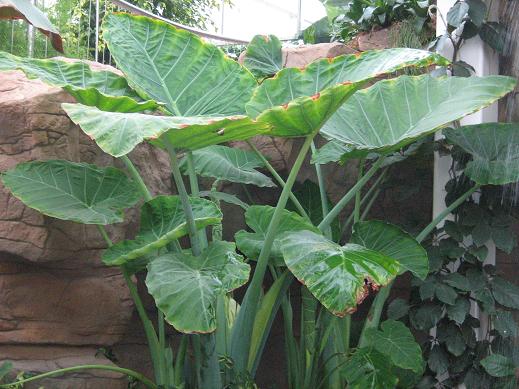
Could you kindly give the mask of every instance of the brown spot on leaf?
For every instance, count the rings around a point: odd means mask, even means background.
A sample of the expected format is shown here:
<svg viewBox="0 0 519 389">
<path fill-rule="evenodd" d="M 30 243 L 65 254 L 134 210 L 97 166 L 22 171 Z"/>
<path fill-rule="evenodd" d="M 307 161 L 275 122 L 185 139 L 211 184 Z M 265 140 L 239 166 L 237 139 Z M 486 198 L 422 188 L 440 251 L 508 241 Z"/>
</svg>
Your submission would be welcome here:
<svg viewBox="0 0 519 389">
<path fill-rule="evenodd" d="M 315 100 L 319 99 L 320 95 L 320 93 L 316 93 L 315 95 L 311 96 L 311 99 L 315 101 Z"/>
</svg>

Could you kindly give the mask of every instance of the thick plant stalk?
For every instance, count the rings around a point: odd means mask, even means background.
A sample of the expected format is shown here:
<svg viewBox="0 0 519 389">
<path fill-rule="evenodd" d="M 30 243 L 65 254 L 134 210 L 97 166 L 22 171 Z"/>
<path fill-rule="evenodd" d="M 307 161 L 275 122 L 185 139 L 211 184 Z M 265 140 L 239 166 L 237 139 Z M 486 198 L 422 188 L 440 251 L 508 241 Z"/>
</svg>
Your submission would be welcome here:
<svg viewBox="0 0 519 389">
<path fill-rule="evenodd" d="M 293 185 L 312 142 L 315 134 L 311 134 L 306 138 L 304 143 L 292 168 L 279 199 L 269 226 L 262 249 L 259 256 L 254 274 L 246 293 L 234 325 L 231 344 L 231 354 L 238 371 L 245 371 L 247 364 L 250 347 L 253 324 L 256 313 L 258 308 L 262 284 L 267 267 L 273 243 L 276 236 L 279 224 Z"/>
<path fill-rule="evenodd" d="M 378 170 L 385 159 L 386 158 L 382 156 L 378 158 L 378 159 L 370 169 L 343 197 L 326 216 L 323 220 L 318 227 L 322 232 L 329 226 L 330 226 L 334 219 L 339 215 L 342 210 L 356 194 L 368 181 Z"/>
<path fill-rule="evenodd" d="M 389 296 L 393 283 L 393 281 L 380 290 L 375 299 L 371 308 L 368 317 L 365 322 L 359 342 L 359 347 L 365 346 L 367 342 L 365 334 L 369 328 L 378 328 L 383 308 L 386 301 Z M 455 209 L 466 201 L 474 192 L 480 188 L 480 184 L 477 184 L 467 191 L 452 203 L 443 211 L 434 218 L 419 234 L 416 239 L 418 243 L 421 243 L 438 224 L 442 221 Z"/>
<path fill-rule="evenodd" d="M 165 358 L 164 351 L 166 347 L 165 334 L 165 328 L 164 317 L 163 313 L 159 310 L 157 310 L 158 335 L 159 348 L 159 352 L 157 356 L 162 379 L 158 383 L 163 383 L 165 379 L 167 370 Z M 128 171 L 132 178 L 137 184 L 145 200 L 145 201 L 149 201 L 153 198 L 149 190 L 143 180 L 139 172 L 127 155 L 121 157 L 126 166 Z M 178 240 L 176 243 L 178 244 Z"/>
<path fill-rule="evenodd" d="M 148 317 L 135 285 L 131 279 L 131 277 L 124 267 L 121 267 L 122 273 L 129 290 L 139 316 L 143 325 L 150 352 L 155 375 L 157 382 L 161 383 L 164 373 L 163 359 L 161 351 L 159 347 L 159 341 L 153 325 Z M 98 225 L 98 228 L 103 238 L 109 247 L 113 244 L 107 233 L 103 225 Z"/>
<path fill-rule="evenodd" d="M 329 211 L 328 197 L 327 197 L 325 180 L 324 175 L 322 171 L 320 163 L 315 163 L 315 167 L 316 173 L 318 180 L 318 184 L 320 193 L 320 197 L 322 210 L 322 216 L 324 220 Z M 324 231 L 325 236 L 329 239 L 332 239 L 332 233 L 331 226 L 328 226 Z M 312 154 L 315 154 L 316 150 L 314 142 L 312 142 L 311 148 Z"/>
<path fill-rule="evenodd" d="M 44 378 L 57 376 L 63 374 L 87 370 L 101 370 L 117 372 L 134 378 L 139 381 L 148 388 L 153 389 L 158 389 L 157 385 L 143 375 L 130 369 L 121 368 L 116 366 L 102 365 L 80 365 L 72 367 L 60 369 L 34 376 L 11 383 L 4 384 L 0 384 L 0 388 L 8 388 L 19 387 L 20 385 L 39 380 Z"/>
<path fill-rule="evenodd" d="M 166 147 L 170 155 L 170 161 L 174 180 L 178 190 L 184 212 L 186 217 L 191 245 L 191 249 L 194 256 L 200 256 L 202 251 L 201 244 L 195 222 L 193 213 L 188 194 L 183 181 L 180 169 L 178 164 L 176 151 L 172 145 L 165 139 Z M 211 389 L 221 389 L 221 381 L 219 363 L 215 345 L 215 334 L 208 334 L 203 337 L 203 343 L 201 349 L 201 356 L 202 360 L 199 364 L 201 371 L 199 385 L 204 388 Z"/>
<path fill-rule="evenodd" d="M 419 243 L 428 236 L 431 231 L 446 217 L 455 209 L 460 205 L 466 201 L 474 192 L 480 188 L 480 184 L 476 184 L 476 185 L 463 194 L 436 217 L 432 220 L 430 224 L 422 230 L 416 239 Z"/>
<path fill-rule="evenodd" d="M 361 201 L 362 189 L 358 190 L 355 196 L 354 218 L 354 224 L 358 222 L 360 219 L 360 213 Z M 365 163 L 364 159 L 360 159 L 362 160 L 359 160 L 358 173 L 358 181 L 362 180 L 363 171 Z"/>
<path fill-rule="evenodd" d="M 192 151 L 188 151 L 186 156 L 187 166 L 189 179 L 190 183 L 191 193 L 193 197 L 199 197 L 199 188 L 198 181 L 194 165 L 193 156 Z M 206 248 L 208 244 L 207 236 L 205 229 L 203 229 L 197 232 L 201 243 L 202 248 Z"/>
<path fill-rule="evenodd" d="M 275 179 L 281 187 L 281 188 L 285 188 L 285 182 L 270 163 L 261 152 L 257 148 L 251 141 L 245 141 L 262 161 L 267 169 Z M 290 199 L 302 217 L 307 218 L 305 219 L 310 220 L 309 216 L 304 209 L 295 195 L 290 191 L 289 195 Z"/>
<path fill-rule="evenodd" d="M 378 187 L 383 181 L 385 177 L 387 172 L 387 168 L 385 168 L 379 176 L 374 183 L 368 190 L 364 196 L 363 196 L 360 204 L 362 207 L 369 198 L 368 204 L 364 208 L 363 214 L 361 216 L 361 220 L 363 220 L 371 208 L 380 191 Z M 346 232 L 353 221 L 354 213 L 351 213 L 348 217 L 345 222 L 341 228 L 341 239 L 343 239 Z M 376 191 L 376 193 L 372 193 Z"/>
<path fill-rule="evenodd" d="M 189 196 L 183 181 L 177 158 L 177 154 L 173 146 L 166 140 L 165 141 L 166 147 L 170 155 L 170 161 L 172 170 L 172 174 L 178 191 L 184 213 L 185 213 L 187 222 L 192 251 L 194 256 L 199 256 L 201 253 L 201 248 L 193 213 L 189 200 Z"/>
<path fill-rule="evenodd" d="M 149 201 L 153 198 L 147 187 L 144 182 L 141 176 L 136 168 L 129 158 L 125 155 L 120 158 L 125 164 L 129 173 L 133 179 L 137 184 L 142 194 L 145 199 L 145 201 Z"/>
</svg>

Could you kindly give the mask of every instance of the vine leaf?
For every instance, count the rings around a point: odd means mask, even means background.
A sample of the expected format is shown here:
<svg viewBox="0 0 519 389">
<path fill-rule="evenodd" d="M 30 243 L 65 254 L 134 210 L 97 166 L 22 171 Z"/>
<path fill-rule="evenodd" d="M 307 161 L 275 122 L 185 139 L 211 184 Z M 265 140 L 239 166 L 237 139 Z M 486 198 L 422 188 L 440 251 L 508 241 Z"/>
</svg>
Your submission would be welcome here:
<svg viewBox="0 0 519 389">
<path fill-rule="evenodd" d="M 216 302 L 219 295 L 228 293 L 246 283 L 249 277 L 250 266 L 243 262 L 243 257 L 236 253 L 234 243 L 222 241 L 215 241 L 210 244 L 198 258 L 186 253 L 171 253 L 165 254 L 153 260 L 148 266 L 148 273 L 146 279 L 146 284 L 150 293 L 154 297 L 157 307 L 164 313 L 166 321 L 172 325 L 178 331 L 186 333 L 208 333 L 216 330 Z"/>
<path fill-rule="evenodd" d="M 249 69 L 256 78 L 260 79 L 274 75 L 283 68 L 282 57 L 282 45 L 280 40 L 274 35 L 256 35 L 249 44 L 245 53 L 244 66 Z"/>
<path fill-rule="evenodd" d="M 509 358 L 500 354 L 491 354 L 485 358 L 481 360 L 481 364 L 487 373 L 493 377 L 505 377 L 514 375 L 515 371 L 515 366 L 512 360 Z"/>
<path fill-rule="evenodd" d="M 167 23 L 145 17 L 120 13 L 107 15 L 103 22 L 103 36 L 118 66 L 128 78 L 131 86 L 158 101 L 164 102 L 168 111 L 175 116 L 227 116 L 245 114 L 244 104 L 249 100 L 256 85 L 256 81 L 250 72 L 235 61 L 227 57 L 217 46 L 205 42 L 194 34 L 177 28 Z"/>
<path fill-rule="evenodd" d="M 65 103 L 61 105 L 73 122 L 79 125 L 83 131 L 93 139 L 103 151 L 115 157 L 119 157 L 131 152 L 140 142 L 148 140 L 162 148 L 164 143 L 157 138 L 162 137 L 176 146 L 180 148 L 196 149 L 232 140 L 243 140 L 259 134 L 268 133 L 268 127 L 260 123 L 255 122 L 245 116 L 225 117 L 190 117 L 160 116 L 137 113 L 104 112 L 99 109 L 78 104 L 69 104 Z"/>
<path fill-rule="evenodd" d="M 183 210 L 179 196 L 158 196 L 142 205 L 141 212 L 140 230 L 135 240 L 124 240 L 113 245 L 104 252 L 102 259 L 105 264 L 110 266 L 119 265 L 125 265 L 139 258 L 154 254 L 169 243 L 188 234 L 187 220 Z M 195 224 L 198 229 L 222 222 L 222 213 L 212 201 L 198 198 L 190 198 Z"/>
<path fill-rule="evenodd" d="M 326 123 L 321 131 L 322 135 L 330 140 L 350 146 L 357 150 L 350 153 L 348 157 L 360 157 L 372 152 L 387 154 L 400 149 L 418 139 L 436 131 L 444 125 L 483 108 L 491 104 L 512 90 L 516 83 L 515 79 L 502 76 L 472 77 L 449 77 L 435 78 L 427 75 L 417 77 L 403 76 L 393 79 L 380 81 L 371 87 L 358 92 L 342 106 L 338 110 Z"/>
<path fill-rule="evenodd" d="M 156 109 L 162 105 L 152 100 L 141 101 L 140 97 L 129 87 L 125 79 L 113 72 L 104 70 L 100 71 L 92 71 L 86 62 L 68 62 L 57 59 L 37 59 L 18 57 L 8 53 L 0 52 L 0 70 L 22 70 L 29 79 L 39 79 L 52 86 L 60 87 L 64 89 L 75 98 L 77 102 L 90 106 L 96 106 L 102 110 L 120 112 L 137 112 Z"/>
<path fill-rule="evenodd" d="M 410 235 L 396 226 L 382 221 L 367 221 L 365 222 L 358 222 L 354 226 L 351 242 L 382 253 L 397 260 L 403 269 L 410 271 L 422 280 L 426 278 L 429 270 L 429 262 L 427 253 L 423 247 Z"/>
<path fill-rule="evenodd" d="M 36 7 L 28 0 L 0 0 L 0 19 L 24 19 L 35 27 L 49 38 L 53 47 L 59 52 L 64 53 L 63 48 L 62 39 L 57 29 L 49 20 L 45 14 Z"/>
<path fill-rule="evenodd" d="M 102 168 L 93 165 L 82 163 L 77 163 L 61 160 L 49 160 L 20 163 L 13 169 L 3 173 L 2 180 L 5 186 L 19 199 L 26 205 L 46 215 L 63 220 L 68 220 L 80 223 L 105 225 L 123 221 L 123 210 L 132 206 L 139 200 L 140 196 L 136 185 L 126 175 L 123 171 L 112 167 Z"/>
<path fill-rule="evenodd" d="M 195 171 L 199 175 L 232 182 L 247 184 L 252 184 L 261 187 L 272 187 L 276 186 L 269 177 L 256 170 L 255 168 L 264 167 L 264 163 L 255 153 L 248 151 L 220 145 L 214 145 L 197 150 L 192 153 Z M 181 168 L 186 172 L 188 160 L 184 159 L 181 164 Z"/>
<path fill-rule="evenodd" d="M 472 160 L 468 162 L 464 171 L 467 176 L 477 183 L 483 185 L 503 185 L 519 181 L 519 125 L 516 123 L 486 123 L 476 125 L 464 126 L 457 129 L 450 129 L 445 131 L 444 134 L 449 143 L 457 145 L 472 155 Z"/>
<path fill-rule="evenodd" d="M 258 257 L 264 244 L 267 231 L 274 213 L 275 208 L 270 206 L 264 206 L 255 205 L 248 207 L 245 213 L 245 220 L 247 224 L 254 232 L 249 232 L 241 230 L 235 234 L 235 238 L 238 249 L 245 254 L 248 259 L 256 260 Z M 277 266 L 286 266 L 280 248 L 280 238 L 283 233 L 296 230 L 308 230 L 316 233 L 320 232 L 317 228 L 294 212 L 284 210 L 278 228 L 277 238 L 275 239 L 271 249 L 270 260 Z"/>
<path fill-rule="evenodd" d="M 399 264 L 396 260 L 384 254 L 356 244 L 348 244 L 341 246 L 312 231 L 285 232 L 280 241 L 281 251 L 286 264 L 291 271 L 329 311 L 340 317 L 353 312 L 369 293 L 371 289 L 376 290 L 380 287 L 386 285 L 398 274 Z"/>
</svg>

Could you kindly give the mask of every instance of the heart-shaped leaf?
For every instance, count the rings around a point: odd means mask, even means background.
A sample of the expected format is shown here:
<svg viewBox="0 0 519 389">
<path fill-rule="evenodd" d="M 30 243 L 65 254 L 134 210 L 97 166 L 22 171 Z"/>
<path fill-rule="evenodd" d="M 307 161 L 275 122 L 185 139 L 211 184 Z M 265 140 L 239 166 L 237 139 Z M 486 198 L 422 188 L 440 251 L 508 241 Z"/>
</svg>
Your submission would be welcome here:
<svg viewBox="0 0 519 389">
<path fill-rule="evenodd" d="M 93 165 L 82 163 L 77 163 L 61 160 L 23 162 L 2 175 L 2 180 L 4 184 L 12 193 L 16 197 L 29 207 L 35 209 L 44 214 L 56 218 L 86 224 L 96 224 L 105 225 L 123 221 L 123 210 L 134 205 L 140 198 L 138 188 L 126 175 L 123 171 L 112 167 L 102 168 Z"/>
<path fill-rule="evenodd" d="M 179 196 L 158 196 L 142 205 L 141 212 L 140 232 L 134 240 L 124 240 L 113 245 L 104 252 L 102 259 L 106 265 L 123 265 L 136 259 L 152 254 L 169 243 L 188 234 L 187 222 Z M 218 207 L 211 201 L 199 198 L 190 198 L 190 202 L 196 227 L 200 229 L 210 225 L 220 223 L 222 219 L 222 214 Z"/>
<path fill-rule="evenodd" d="M 342 370 L 341 368 L 341 373 L 345 378 L 348 383 L 348 388 L 355 389 L 384 389 L 395 388 L 398 382 L 398 378 L 395 374 L 394 369 L 387 356 L 371 348 L 358 348 L 347 361 Z"/>
<path fill-rule="evenodd" d="M 110 71 L 92 71 L 87 63 L 81 62 L 68 62 L 57 59 L 35 59 L 18 57 L 4 52 L 0 52 L 0 70 L 22 70 L 29 79 L 39 79 L 50 85 L 63 88 L 69 93 L 80 103 L 90 106 L 95 106 L 105 111 L 128 112 L 137 112 L 157 109 L 160 105 L 153 100 L 142 101 L 138 95 L 130 88 L 124 78 Z"/>
<path fill-rule="evenodd" d="M 345 55 L 330 59 L 321 59 L 314 62 L 303 69 L 293 68 L 286 68 L 282 70 L 273 78 L 265 80 L 255 91 L 250 102 L 246 104 L 247 113 L 261 121 L 266 121 L 272 124 L 274 128 L 274 136 L 300 136 L 308 134 L 320 128 L 324 123 L 346 100 L 367 81 L 377 76 L 393 72 L 409 66 L 426 67 L 432 64 L 444 64 L 449 63 L 445 58 L 427 51 L 412 49 L 389 49 L 378 51 L 371 51 L 358 55 Z"/>
<path fill-rule="evenodd" d="M 23 19 L 34 26 L 44 34 L 49 37 L 52 45 L 58 52 L 63 52 L 63 48 L 62 39 L 57 29 L 49 20 L 45 14 L 36 7 L 28 0 L 0 0 L 0 19 Z"/>
<path fill-rule="evenodd" d="M 374 86 L 358 92 L 341 107 L 320 131 L 327 138 L 353 147 L 357 149 L 351 156 L 363 156 L 370 152 L 376 152 L 386 154 L 399 149 L 419 138 L 436 131 L 441 127 L 489 105 L 513 89 L 516 83 L 515 79 L 502 76 L 474 77 L 448 77 L 436 78 L 426 75 L 417 77 L 402 76 L 396 79 L 377 82 Z"/>
<path fill-rule="evenodd" d="M 256 260 L 258 257 L 264 244 L 267 231 L 274 213 L 275 208 L 270 206 L 264 206 L 254 205 L 249 207 L 245 213 L 245 219 L 248 226 L 254 231 L 253 233 L 242 230 L 237 232 L 235 236 L 236 243 L 239 250 L 246 255 L 248 259 Z M 286 266 L 280 248 L 280 241 L 279 237 L 285 232 L 302 230 L 307 230 L 319 233 L 318 229 L 310 223 L 294 212 L 284 210 L 282 218 L 277 230 L 277 234 L 278 238 L 274 240 L 270 256 L 271 260 L 278 266 Z"/>
<path fill-rule="evenodd" d="M 369 329 L 367 336 L 370 345 L 374 347 L 376 350 L 390 358 L 392 364 L 404 369 L 409 369 L 417 373 L 423 372 L 423 362 L 421 349 L 410 330 L 402 322 L 393 320 L 388 320 L 381 323 L 380 330 L 373 328 Z"/>
<path fill-rule="evenodd" d="M 382 221 L 367 221 L 355 223 L 351 241 L 352 243 L 356 243 L 370 249 L 377 251 L 397 260 L 400 264 L 403 271 L 409 270 L 418 277 L 422 279 L 426 279 L 429 269 L 427 251 L 410 235 L 396 226 Z"/>
<path fill-rule="evenodd" d="M 175 116 L 226 116 L 246 113 L 244 107 L 257 83 L 251 73 L 235 61 L 229 58 L 216 46 L 203 41 L 196 35 L 185 30 L 178 29 L 168 23 L 141 16 L 132 16 L 128 14 L 119 13 L 106 16 L 103 23 L 103 36 L 118 66 L 128 78 L 131 86 L 157 101 L 164 102 L 168 111 Z"/>
<path fill-rule="evenodd" d="M 254 168 L 264 167 L 263 161 L 254 153 L 249 151 L 218 145 L 214 145 L 192 152 L 194 166 L 196 173 L 204 177 L 211 177 L 220 180 L 246 184 L 252 184 L 261 187 L 271 187 L 275 186 L 271 179 Z M 181 168 L 186 169 L 187 161 L 183 160 L 181 164 Z"/>
<path fill-rule="evenodd" d="M 486 372 L 493 377 L 505 377 L 514 375 L 516 367 L 513 361 L 509 358 L 503 355 L 499 354 L 491 354 L 480 361 Z"/>
<path fill-rule="evenodd" d="M 274 75 L 283 68 L 282 57 L 282 45 L 280 40 L 276 36 L 272 35 L 265 36 L 263 35 L 256 35 L 249 44 L 245 53 L 244 66 L 247 68 L 259 79 Z"/>
<path fill-rule="evenodd" d="M 133 113 L 106 112 L 99 109 L 78 104 L 69 104 L 65 103 L 61 105 L 73 122 L 79 125 L 85 133 L 95 140 L 102 150 L 115 157 L 119 157 L 128 153 L 137 145 L 145 140 L 151 140 L 159 146 L 163 146 L 162 142 L 156 138 L 162 136 L 177 147 L 181 148 L 196 149 L 232 140 L 244 140 L 259 134 L 268 133 L 268 126 L 258 123 L 245 116 L 238 116 L 225 118 L 213 117 L 189 117 L 161 116 Z"/>
<path fill-rule="evenodd" d="M 519 124 L 515 123 L 485 123 L 483 124 L 464 126 L 460 128 L 446 130 L 444 134 L 449 142 L 457 145 L 472 155 L 472 160 L 468 162 L 464 171 L 467 176 L 479 184 L 484 185 L 502 185 L 519 181 Z"/>
<path fill-rule="evenodd" d="M 146 284 L 150 293 L 154 298 L 157 306 L 164 314 L 166 319 L 176 330 L 186 333 L 208 333 L 216 330 L 216 306 L 217 296 L 231 291 L 246 283 L 249 277 L 250 267 L 243 262 L 243 258 L 235 252 L 235 246 L 232 242 L 216 241 L 210 244 L 198 258 L 186 253 L 168 253 L 157 258 L 148 265 L 148 273 L 146 279 Z"/>
<path fill-rule="evenodd" d="M 324 306 L 334 314 L 341 317 L 356 310 L 357 305 L 361 303 L 371 290 L 376 290 L 380 287 L 386 285 L 398 274 L 399 264 L 396 260 L 384 254 L 356 244 L 348 244 L 341 246 L 311 231 L 298 231 L 284 234 L 280 241 L 281 251 L 286 264 L 291 271 L 310 291 Z"/>
</svg>

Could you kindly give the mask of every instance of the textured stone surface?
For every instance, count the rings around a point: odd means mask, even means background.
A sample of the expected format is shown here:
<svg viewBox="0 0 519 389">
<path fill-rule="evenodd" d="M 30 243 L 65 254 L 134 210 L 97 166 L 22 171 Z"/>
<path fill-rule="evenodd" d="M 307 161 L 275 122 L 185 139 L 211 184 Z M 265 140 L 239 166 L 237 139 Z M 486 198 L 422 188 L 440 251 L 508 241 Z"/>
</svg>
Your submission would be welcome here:
<svg viewBox="0 0 519 389">
<path fill-rule="evenodd" d="M 21 371 L 25 373 L 37 374 L 81 364 L 91 364 L 113 366 L 113 364 L 94 348 L 88 347 L 84 348 L 72 347 L 40 346 L 1 346 L 0 351 L 0 361 L 8 359 Z M 51 389 L 123 389 L 127 388 L 127 379 L 119 373 L 103 370 L 86 370 L 82 372 L 68 375 L 66 380 L 61 377 L 47 378 L 26 384 L 23 388 L 28 389 L 46 388 Z"/>
<path fill-rule="evenodd" d="M 96 228 L 48 218 L 26 207 L 0 184 L 0 294 L 2 301 L 0 308 L 0 361 L 7 359 L 15 361 L 15 367 L 25 370 L 43 371 L 55 365 L 66 366 L 91 362 L 97 347 L 113 345 L 122 341 L 131 323 L 133 307 L 127 288 L 118 270 L 105 267 L 99 259 L 105 245 Z M 29 80 L 20 72 L 0 72 L 0 172 L 9 169 L 21 162 L 39 159 L 64 159 L 98 164 L 102 166 L 113 164 L 113 159 L 105 154 L 70 121 L 61 107 L 61 103 L 75 100 L 59 88 L 51 87 L 37 80 Z M 166 168 L 169 164 L 165 154 L 146 145 L 140 145 L 131 155 L 153 192 L 168 193 L 170 189 L 170 179 Z M 78 374 L 75 378 L 55 379 L 45 387 L 56 388 L 123 388 L 127 385 L 113 374 L 89 380 L 96 374 Z M 131 237 L 135 233 L 136 223 L 125 222 L 107 229 L 114 240 Z M 38 345 L 50 345 L 54 347 L 67 347 L 64 353 L 53 354 L 54 350 L 42 348 Z M 48 353 L 43 357 L 31 356 L 31 349 L 36 353 Z M 134 210 L 129 210 L 128 221 L 136 214 Z M 94 63 L 95 68 L 104 67 Z"/>
</svg>

